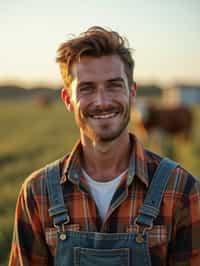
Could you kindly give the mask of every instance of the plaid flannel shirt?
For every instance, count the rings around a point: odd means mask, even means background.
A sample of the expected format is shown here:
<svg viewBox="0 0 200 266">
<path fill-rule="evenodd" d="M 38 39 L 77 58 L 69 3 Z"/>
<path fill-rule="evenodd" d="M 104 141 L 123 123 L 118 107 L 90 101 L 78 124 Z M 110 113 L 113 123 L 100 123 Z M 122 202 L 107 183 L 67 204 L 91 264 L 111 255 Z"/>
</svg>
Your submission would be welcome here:
<svg viewBox="0 0 200 266">
<path fill-rule="evenodd" d="M 153 175 L 160 162 L 161 157 L 144 149 L 137 139 L 132 135 L 130 135 L 132 146 L 128 173 L 122 179 L 113 197 L 104 222 L 102 222 L 95 204 L 81 170 L 81 145 L 80 140 L 75 146 L 71 153 L 63 158 L 60 163 L 60 182 L 63 188 L 64 200 L 70 215 L 70 224 L 65 226 L 67 230 L 94 231 L 107 233 L 122 232 L 132 232 L 136 229 L 133 224 L 133 219 L 137 216 L 139 208 L 142 204 Z M 200 183 L 189 173 L 181 167 L 178 167 L 171 175 L 163 198 L 159 214 L 154 223 L 153 229 L 149 233 L 149 240 L 150 252 L 153 266 L 196 266 L 200 265 Z M 53 227 L 52 219 L 48 213 L 49 203 L 46 186 L 44 181 L 45 177 L 45 168 L 42 168 L 27 178 L 22 186 L 18 199 L 16 209 L 13 239 L 10 256 L 9 266 L 16 266 L 21 265 L 38 266 L 53 265 L 53 258 L 55 254 L 57 239 L 57 229 Z"/>
</svg>

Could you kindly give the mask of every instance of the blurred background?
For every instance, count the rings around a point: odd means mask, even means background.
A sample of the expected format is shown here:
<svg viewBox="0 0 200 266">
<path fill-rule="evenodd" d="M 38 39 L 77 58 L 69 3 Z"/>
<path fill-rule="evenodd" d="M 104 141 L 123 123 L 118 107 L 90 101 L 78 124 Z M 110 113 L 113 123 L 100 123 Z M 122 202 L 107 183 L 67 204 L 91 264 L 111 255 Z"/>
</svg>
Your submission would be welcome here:
<svg viewBox="0 0 200 266">
<path fill-rule="evenodd" d="M 58 67 L 55 62 L 56 51 L 60 43 L 67 39 L 72 34 L 77 35 L 91 26 L 97 25 L 107 27 L 117 31 L 129 40 L 130 47 L 134 48 L 134 56 L 136 63 L 134 78 L 138 85 L 137 103 L 132 115 L 130 130 L 136 134 L 146 147 L 162 155 L 171 157 L 179 162 L 195 176 L 199 177 L 200 143 L 200 29 L 200 2 L 196 0 L 170 0 L 163 2 L 159 0 L 132 0 L 116 1 L 106 0 L 97 1 L 87 0 L 83 1 L 79 0 L 69 1 L 9 0 L 0 2 L 0 138 L 0 265 L 6 266 L 12 237 L 15 204 L 22 182 L 33 171 L 62 156 L 71 149 L 79 135 L 73 120 L 73 116 L 67 112 L 60 100 L 60 89 L 62 85 Z"/>
</svg>

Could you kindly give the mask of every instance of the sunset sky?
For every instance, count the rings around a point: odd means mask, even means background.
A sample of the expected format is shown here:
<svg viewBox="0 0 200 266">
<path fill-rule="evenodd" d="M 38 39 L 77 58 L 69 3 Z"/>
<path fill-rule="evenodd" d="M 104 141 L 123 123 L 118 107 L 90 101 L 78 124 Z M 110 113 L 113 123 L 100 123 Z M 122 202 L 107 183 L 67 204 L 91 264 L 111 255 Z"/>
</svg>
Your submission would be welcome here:
<svg viewBox="0 0 200 266">
<path fill-rule="evenodd" d="M 119 32 L 128 39 L 131 47 L 135 49 L 134 55 L 136 63 L 135 76 L 138 81 L 155 81 L 163 83 L 180 80 L 200 82 L 200 0 L 170 0 L 166 1 L 156 0 L 103 0 L 99 1 L 91 0 L 59 0 L 55 1 L 47 0 L 9 0 L 0 2 L 0 81 L 11 80 L 16 80 L 30 84 L 33 82 L 42 82 L 55 83 L 61 81 L 58 67 L 55 62 L 56 49 L 60 43 L 67 39 L 68 34 L 74 34 L 76 35 L 90 27 L 96 25 L 109 27 Z"/>
</svg>

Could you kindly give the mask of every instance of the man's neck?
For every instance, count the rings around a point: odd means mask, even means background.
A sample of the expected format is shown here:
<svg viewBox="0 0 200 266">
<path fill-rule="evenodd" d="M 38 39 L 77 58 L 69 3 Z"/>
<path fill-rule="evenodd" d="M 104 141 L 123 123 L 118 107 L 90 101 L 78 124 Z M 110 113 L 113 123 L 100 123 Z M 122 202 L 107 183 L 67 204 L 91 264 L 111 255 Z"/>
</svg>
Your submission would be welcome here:
<svg viewBox="0 0 200 266">
<path fill-rule="evenodd" d="M 82 166 L 89 175 L 94 179 L 98 181 L 109 181 L 113 179 L 119 175 L 128 168 L 130 153 L 130 146 L 131 146 L 129 137 L 128 133 L 122 135 L 118 138 L 110 142 L 93 142 L 85 138 L 81 138 L 82 143 L 83 147 L 83 157 Z"/>
</svg>

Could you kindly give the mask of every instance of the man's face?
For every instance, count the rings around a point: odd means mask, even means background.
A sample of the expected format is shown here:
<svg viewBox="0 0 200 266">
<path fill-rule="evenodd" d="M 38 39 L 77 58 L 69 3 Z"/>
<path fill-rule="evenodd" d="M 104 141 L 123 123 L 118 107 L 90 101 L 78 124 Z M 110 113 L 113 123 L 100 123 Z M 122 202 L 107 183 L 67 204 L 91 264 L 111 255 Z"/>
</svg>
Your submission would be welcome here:
<svg viewBox="0 0 200 266">
<path fill-rule="evenodd" d="M 124 69 L 124 65 L 120 58 L 116 55 L 111 56 L 103 56 L 98 58 L 92 57 L 82 57 L 80 61 L 73 64 L 71 71 L 73 79 L 70 89 L 71 89 L 70 102 L 71 105 L 75 114 L 75 120 L 80 129 L 81 134 L 86 136 L 93 141 L 110 141 L 115 139 L 121 135 L 127 128 L 130 117 L 130 113 L 132 97 L 135 97 L 135 89 L 129 89 L 128 84 L 127 76 Z"/>
</svg>

